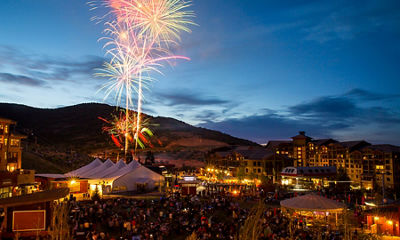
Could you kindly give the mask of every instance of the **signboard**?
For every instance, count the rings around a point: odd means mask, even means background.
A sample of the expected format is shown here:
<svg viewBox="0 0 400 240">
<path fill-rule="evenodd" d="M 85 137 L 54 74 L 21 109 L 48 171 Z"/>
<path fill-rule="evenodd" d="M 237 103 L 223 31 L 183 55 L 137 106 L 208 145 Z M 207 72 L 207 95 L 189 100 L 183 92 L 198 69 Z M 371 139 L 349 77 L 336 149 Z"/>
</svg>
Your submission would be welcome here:
<svg viewBox="0 0 400 240">
<path fill-rule="evenodd" d="M 46 226 L 45 227 L 46 215 L 46 211 L 44 210 L 25 210 L 23 211 L 13 211 L 12 228 L 13 231 L 30 231 L 45 230 Z"/>
</svg>

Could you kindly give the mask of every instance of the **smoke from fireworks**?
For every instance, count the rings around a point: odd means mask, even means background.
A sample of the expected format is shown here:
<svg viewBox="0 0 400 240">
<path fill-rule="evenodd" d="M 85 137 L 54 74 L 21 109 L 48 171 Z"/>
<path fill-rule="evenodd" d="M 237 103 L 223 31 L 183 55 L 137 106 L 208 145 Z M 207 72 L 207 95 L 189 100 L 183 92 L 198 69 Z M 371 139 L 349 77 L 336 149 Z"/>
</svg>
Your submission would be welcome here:
<svg viewBox="0 0 400 240">
<path fill-rule="evenodd" d="M 125 125 L 125 132 L 127 132 L 130 124 L 129 108 L 133 106 L 133 94 L 137 93 L 137 102 L 136 106 L 137 112 L 134 138 L 138 144 L 141 131 L 141 116 L 143 96 L 143 90 L 152 79 L 151 73 L 156 72 L 160 73 L 160 67 L 162 67 L 164 62 L 175 59 L 183 59 L 190 60 L 186 57 L 172 54 L 170 50 L 172 46 L 176 46 L 180 40 L 180 32 L 190 32 L 189 25 L 194 25 L 192 20 L 194 13 L 186 9 L 191 5 L 191 1 L 175 0 L 101 0 L 103 1 L 89 3 L 94 9 L 100 6 L 104 6 L 108 8 L 109 12 L 103 16 L 95 19 L 105 21 L 106 30 L 104 31 L 107 37 L 101 38 L 107 41 L 104 46 L 107 56 L 111 57 L 110 62 L 105 63 L 103 68 L 95 75 L 109 79 L 102 89 L 105 89 L 105 99 L 114 91 L 117 104 L 121 104 L 121 99 L 125 94 L 125 106 L 126 110 Z M 125 154 L 127 153 L 129 142 L 127 135 L 125 138 Z"/>
</svg>

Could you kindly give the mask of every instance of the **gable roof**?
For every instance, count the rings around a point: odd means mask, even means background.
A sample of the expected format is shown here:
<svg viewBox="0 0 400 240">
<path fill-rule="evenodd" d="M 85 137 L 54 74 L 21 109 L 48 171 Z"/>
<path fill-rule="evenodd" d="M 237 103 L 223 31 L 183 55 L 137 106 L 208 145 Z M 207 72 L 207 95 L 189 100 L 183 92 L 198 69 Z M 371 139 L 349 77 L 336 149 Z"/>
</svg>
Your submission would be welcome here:
<svg viewBox="0 0 400 240">
<path fill-rule="evenodd" d="M 367 149 L 378 150 L 384 152 L 400 152 L 400 146 L 398 146 L 387 144 L 380 144 L 376 145 L 371 145 L 364 148 L 364 149 L 369 148 Z"/>
<path fill-rule="evenodd" d="M 292 141 L 288 140 L 271 140 L 273 141 L 268 141 L 267 145 L 265 147 L 266 149 L 270 149 L 272 150 L 277 147 L 283 145 L 291 145 L 292 143 Z"/>
<path fill-rule="evenodd" d="M 338 141 L 328 138 L 330 139 L 321 139 L 313 140 L 312 142 L 316 145 L 320 146 L 326 144 L 333 143 L 337 143 Z"/>
<path fill-rule="evenodd" d="M 359 140 L 357 141 L 350 141 L 338 142 L 344 147 L 349 148 L 350 151 L 357 150 L 364 147 L 371 145 L 371 144 L 363 140 Z"/>
</svg>

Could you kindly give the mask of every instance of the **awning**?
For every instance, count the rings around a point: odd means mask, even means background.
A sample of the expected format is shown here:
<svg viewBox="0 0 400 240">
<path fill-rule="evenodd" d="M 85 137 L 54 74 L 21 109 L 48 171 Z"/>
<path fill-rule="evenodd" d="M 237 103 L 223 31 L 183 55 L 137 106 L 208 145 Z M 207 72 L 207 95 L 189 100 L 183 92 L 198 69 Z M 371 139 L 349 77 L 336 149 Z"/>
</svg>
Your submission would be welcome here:
<svg viewBox="0 0 400 240">
<path fill-rule="evenodd" d="M 301 211 L 308 211 L 331 212 L 341 212 L 345 209 L 346 205 L 342 203 L 314 194 L 308 194 L 303 196 L 295 197 L 290 199 L 282 200 L 280 203 L 281 207 Z"/>
</svg>

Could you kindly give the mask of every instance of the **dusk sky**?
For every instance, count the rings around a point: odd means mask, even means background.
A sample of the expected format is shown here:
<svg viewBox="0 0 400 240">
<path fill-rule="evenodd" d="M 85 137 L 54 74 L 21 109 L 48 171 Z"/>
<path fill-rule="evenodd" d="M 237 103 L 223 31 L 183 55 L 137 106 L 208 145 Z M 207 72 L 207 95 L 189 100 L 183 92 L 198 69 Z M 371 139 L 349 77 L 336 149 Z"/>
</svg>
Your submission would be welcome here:
<svg viewBox="0 0 400 240">
<path fill-rule="evenodd" d="M 155 74 L 156 81 L 151 84 L 150 91 L 146 91 L 145 112 L 151 115 L 172 117 L 191 124 L 221 131 L 239 137 L 262 143 L 272 139 L 286 139 L 297 134 L 300 129 L 315 138 L 331 137 L 340 140 L 355 140 L 364 139 L 373 143 L 388 143 L 400 145 L 400 0 L 332 1 L 202 0 L 194 0 L 192 8 L 196 14 L 195 22 L 199 25 L 192 27 L 192 33 L 182 35 L 182 41 L 177 53 L 190 57 L 191 61 L 177 60 L 173 67 L 167 66 L 162 69 L 163 75 Z M 102 45 L 98 40 L 102 36 L 103 24 L 97 24 L 89 19 L 100 12 L 90 11 L 85 0 L 0 0 L 0 102 L 9 102 L 44 108 L 53 108 L 87 102 L 102 102 L 115 105 L 113 97 L 103 100 L 105 92 L 97 92 L 105 80 L 93 77 L 96 68 L 100 67 L 105 60 Z"/>
</svg>

